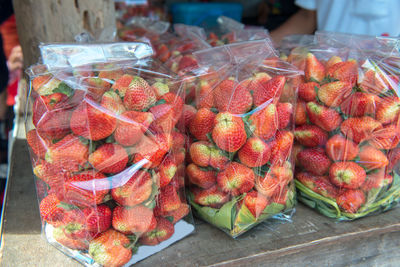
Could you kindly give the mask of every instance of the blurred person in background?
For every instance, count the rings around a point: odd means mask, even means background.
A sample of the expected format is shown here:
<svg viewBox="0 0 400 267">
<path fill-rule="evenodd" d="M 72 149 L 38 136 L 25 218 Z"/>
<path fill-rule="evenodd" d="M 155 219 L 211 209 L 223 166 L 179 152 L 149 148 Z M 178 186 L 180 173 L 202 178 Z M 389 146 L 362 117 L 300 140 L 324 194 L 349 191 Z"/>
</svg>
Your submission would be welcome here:
<svg viewBox="0 0 400 267">
<path fill-rule="evenodd" d="M 296 0 L 295 4 L 301 8 L 284 23 L 274 31 L 271 31 L 271 37 L 278 44 L 285 36 L 293 34 L 312 34 L 316 30 L 322 30 L 334 32 L 369 35 L 400 36 L 400 17 L 398 13 L 400 10 L 400 0 Z"/>
</svg>

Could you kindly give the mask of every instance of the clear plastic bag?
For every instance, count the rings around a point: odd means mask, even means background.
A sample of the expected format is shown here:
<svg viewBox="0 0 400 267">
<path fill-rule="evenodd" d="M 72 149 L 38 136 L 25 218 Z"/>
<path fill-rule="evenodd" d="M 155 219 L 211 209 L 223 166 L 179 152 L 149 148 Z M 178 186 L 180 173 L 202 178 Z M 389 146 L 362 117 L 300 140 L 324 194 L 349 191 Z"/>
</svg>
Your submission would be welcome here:
<svg viewBox="0 0 400 267">
<path fill-rule="evenodd" d="M 184 96 L 180 81 L 166 71 L 156 62 L 148 58 L 152 47 L 142 43 L 82 44 L 50 44 L 41 46 L 43 64 L 33 66 L 28 70 L 30 85 L 26 123 L 27 138 L 34 172 L 44 235 L 48 241 L 69 256 L 87 266 L 128 266 L 157 252 L 191 233 L 194 229 L 190 208 L 186 201 L 184 187 L 185 130 L 179 119 L 182 115 Z"/>
<path fill-rule="evenodd" d="M 326 32 L 316 32 L 316 42 L 312 46 L 294 48 L 287 59 L 303 70 L 305 75 L 299 80 L 298 101 L 296 111 L 296 119 L 294 156 L 296 160 L 296 185 L 298 189 L 298 199 L 326 216 L 340 220 L 351 220 L 385 211 L 396 205 L 400 198 L 400 177 L 398 171 L 398 144 L 400 140 L 400 130 L 399 126 L 400 104 L 399 91 L 400 67 L 399 39 L 361 36 Z"/>
<path fill-rule="evenodd" d="M 199 64 L 199 68 L 192 71 L 193 76 L 187 78 L 187 83 L 195 87 L 195 95 L 193 104 L 185 106 L 185 122 L 190 134 L 189 143 L 189 156 L 186 174 L 189 187 L 189 198 L 194 213 L 200 218 L 214 225 L 233 237 L 237 237 L 264 220 L 272 217 L 289 219 L 295 203 L 295 194 L 293 178 L 294 165 L 290 156 L 294 137 L 292 131 L 293 122 L 292 115 L 296 97 L 296 88 L 291 88 L 291 81 L 302 73 L 286 62 L 276 59 L 273 66 L 264 64 L 264 58 L 276 57 L 275 51 L 266 41 L 252 41 L 213 48 L 193 53 Z M 285 91 L 294 92 L 286 95 Z"/>
</svg>

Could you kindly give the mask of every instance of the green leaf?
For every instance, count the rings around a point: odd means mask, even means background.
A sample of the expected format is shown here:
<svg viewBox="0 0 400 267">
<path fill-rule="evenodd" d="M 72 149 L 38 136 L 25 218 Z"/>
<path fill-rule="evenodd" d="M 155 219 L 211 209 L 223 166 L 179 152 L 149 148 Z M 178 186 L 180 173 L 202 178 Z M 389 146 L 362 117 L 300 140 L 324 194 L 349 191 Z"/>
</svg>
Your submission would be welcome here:
<svg viewBox="0 0 400 267">
<path fill-rule="evenodd" d="M 372 188 L 367 194 L 366 202 L 365 203 L 358 211 L 358 212 L 362 212 L 368 210 L 372 204 L 376 201 L 377 197 L 379 194 L 381 190 L 381 188 Z"/>
<path fill-rule="evenodd" d="M 81 136 L 79 136 L 79 138 L 80 142 L 84 144 L 85 145 L 89 145 L 91 141 L 91 140 L 85 138 Z"/>
<path fill-rule="evenodd" d="M 169 216 L 165 217 L 165 218 L 172 223 L 174 221 L 174 217 L 172 216 Z"/>
<path fill-rule="evenodd" d="M 111 135 L 107 137 L 105 141 L 107 143 L 116 143 L 114 136 L 115 135 Z"/>
<path fill-rule="evenodd" d="M 65 83 L 63 82 L 61 82 L 58 87 L 53 90 L 53 93 L 62 93 L 68 96 L 69 97 L 70 97 L 74 94 L 74 90 Z"/>
</svg>

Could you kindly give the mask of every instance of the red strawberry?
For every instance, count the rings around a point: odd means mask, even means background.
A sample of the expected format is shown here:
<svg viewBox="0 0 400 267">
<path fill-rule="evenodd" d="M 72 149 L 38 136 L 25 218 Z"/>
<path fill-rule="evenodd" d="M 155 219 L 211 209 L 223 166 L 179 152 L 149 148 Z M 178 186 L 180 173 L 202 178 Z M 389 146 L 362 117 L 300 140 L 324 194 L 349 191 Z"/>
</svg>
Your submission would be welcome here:
<svg viewBox="0 0 400 267">
<path fill-rule="evenodd" d="M 26 133 L 27 142 L 30 147 L 35 155 L 39 156 L 40 158 L 44 158 L 49 146 L 51 145 L 51 142 L 48 140 L 40 137 L 36 130 L 37 129 L 33 129 Z"/>
<path fill-rule="evenodd" d="M 78 137 L 70 133 L 57 143 L 50 145 L 46 153 L 45 157 L 47 162 L 52 163 L 56 165 L 62 166 L 64 169 L 72 171 L 79 171 L 80 167 L 85 165 L 88 159 L 88 153 L 89 149 L 87 145 L 83 144 Z"/>
<path fill-rule="evenodd" d="M 196 108 L 190 105 L 186 105 L 186 103 L 183 108 L 183 112 L 181 120 L 182 118 L 184 121 L 185 128 L 187 128 L 188 129 L 192 121 L 195 117 L 197 112 Z"/>
<path fill-rule="evenodd" d="M 270 202 L 265 196 L 260 193 L 256 191 L 252 191 L 248 193 L 247 193 L 244 199 L 244 203 L 249 210 L 253 215 L 257 219 L 262 213 L 266 207 Z"/>
<path fill-rule="evenodd" d="M 100 204 L 109 191 L 110 187 L 110 183 L 106 176 L 93 170 L 89 170 L 76 174 L 70 178 L 66 180 L 64 187 L 65 189 L 64 198 L 69 202 L 78 206 L 87 206 L 96 204 Z"/>
<path fill-rule="evenodd" d="M 212 145 L 211 143 L 203 141 L 193 143 L 190 147 L 190 155 L 193 162 L 199 166 L 206 167 L 210 166 L 214 168 L 221 169 L 225 166 L 229 159 L 224 155 L 222 151 Z"/>
<path fill-rule="evenodd" d="M 299 152 L 300 152 L 305 148 L 301 145 L 296 143 L 296 144 L 293 145 L 292 154 L 292 156 L 295 162 L 295 166 L 301 166 L 301 165 L 297 157 Z"/>
<path fill-rule="evenodd" d="M 70 172 L 63 170 L 63 169 L 62 165 L 56 165 L 48 163 L 44 161 L 35 166 L 33 170 L 34 174 L 40 179 L 49 185 L 51 189 L 55 190 L 58 197 L 62 199 L 64 197 L 61 195 L 57 193 L 62 193 L 63 183 L 64 185 L 64 180 L 68 178 L 71 174 Z"/>
<path fill-rule="evenodd" d="M 306 106 L 307 113 L 309 118 L 311 122 L 312 123 L 327 131 L 332 131 L 339 127 L 341 122 L 342 122 L 342 119 L 340 115 L 336 110 L 323 106 L 317 104 L 317 103 L 313 102 L 309 102 Z"/>
<path fill-rule="evenodd" d="M 220 172 L 217 177 L 217 182 L 219 187 L 225 192 L 229 193 L 234 196 L 237 196 L 241 194 L 249 191 L 253 188 L 254 184 L 254 179 L 255 179 L 253 170 L 241 164 L 236 162 L 231 162 L 233 163 L 228 164 L 224 171 Z"/>
<path fill-rule="evenodd" d="M 328 137 L 328 133 L 323 130 L 317 126 L 311 125 L 301 125 L 303 126 L 296 127 L 294 133 L 294 135 L 296 139 L 300 144 L 305 146 L 310 147 L 322 146 L 326 144 Z"/>
<path fill-rule="evenodd" d="M 141 163 L 143 167 L 148 168 L 154 168 L 160 165 L 166 153 L 171 149 L 172 143 L 171 135 L 157 134 L 153 136 L 144 136 L 135 147 L 136 154 L 135 154 L 133 159 L 133 163 L 137 164 Z"/>
<path fill-rule="evenodd" d="M 183 108 L 183 100 L 178 96 L 172 93 L 165 93 L 161 98 L 161 100 L 165 100 L 166 102 L 165 104 L 161 104 L 150 108 L 150 112 L 153 114 L 155 119 L 151 126 L 155 130 L 158 132 L 170 133 L 173 129 L 177 123 L 182 114 Z"/>
<path fill-rule="evenodd" d="M 89 163 L 96 169 L 101 172 L 106 173 L 118 173 L 124 170 L 128 162 L 128 155 L 124 148 L 118 144 L 106 143 L 97 148 L 94 152 L 89 155 Z"/>
<path fill-rule="evenodd" d="M 206 134 L 211 132 L 213 128 L 216 115 L 210 110 L 205 108 L 200 108 L 197 112 L 195 116 L 192 120 L 190 124 L 189 129 L 190 133 L 198 140 L 207 141 L 208 139 L 206 135 Z"/>
<path fill-rule="evenodd" d="M 370 114 L 375 114 L 377 104 L 379 100 L 379 99 L 376 95 L 365 93 L 360 92 L 356 92 L 342 102 L 340 106 L 343 113 L 344 113 L 349 116 L 355 117 L 364 116 Z"/>
<path fill-rule="evenodd" d="M 286 77 L 278 75 L 276 76 L 275 76 L 271 79 L 261 84 L 253 89 L 253 94 L 254 104 L 255 106 L 259 106 L 269 102 L 270 103 L 276 103 L 279 99 L 280 97 L 286 81 Z"/>
<path fill-rule="evenodd" d="M 111 88 L 111 83 L 109 82 L 110 80 L 98 77 L 88 77 L 83 79 L 84 82 L 87 87 L 89 94 L 96 99 L 100 99 L 103 94 Z"/>
<path fill-rule="evenodd" d="M 159 214 L 163 216 L 170 212 L 171 212 L 181 207 L 182 202 L 176 188 L 171 184 L 168 185 L 160 189 L 160 193 L 157 197 L 157 204 L 155 209 L 158 213 Z"/>
<path fill-rule="evenodd" d="M 52 110 L 49 110 L 43 113 L 41 117 L 37 119 L 36 129 L 41 137 L 49 139 L 61 139 L 71 131 L 70 127 L 71 111 L 70 109 L 65 109 L 57 108 Z"/>
<path fill-rule="evenodd" d="M 338 56 L 333 56 L 326 62 L 325 66 L 327 70 L 328 69 L 332 67 L 333 65 L 337 63 L 342 62 L 342 59 Z"/>
<path fill-rule="evenodd" d="M 314 54 L 310 53 L 308 53 L 306 58 L 305 73 L 305 77 L 307 81 L 313 81 L 322 82 L 325 76 L 325 68 L 323 64 L 316 58 Z"/>
<path fill-rule="evenodd" d="M 213 93 L 214 97 L 214 103 L 217 109 L 221 112 L 229 112 L 235 114 L 243 114 L 247 112 L 251 108 L 253 101 L 251 94 L 245 87 L 231 79 L 228 79 L 223 81 L 215 88 Z"/>
<path fill-rule="evenodd" d="M 158 173 L 160 181 L 160 187 L 164 187 L 170 183 L 172 179 L 175 175 L 177 171 L 177 166 L 175 163 L 174 159 L 169 155 L 164 158 L 163 162 L 159 165 L 158 169 Z"/>
<path fill-rule="evenodd" d="M 390 175 L 386 174 L 385 176 L 385 168 L 381 168 L 383 169 L 379 169 L 377 172 L 373 172 L 369 174 L 367 174 L 365 181 L 362 185 L 361 188 L 364 192 L 368 192 L 373 189 L 376 189 L 381 188 L 386 185 L 385 182 L 385 178 L 391 179 Z"/>
<path fill-rule="evenodd" d="M 210 108 L 214 107 L 214 92 L 213 94 L 214 85 L 212 82 L 204 79 L 201 79 L 198 84 L 197 91 L 195 92 L 198 92 L 196 96 L 196 106 L 198 109 L 203 108 Z"/>
<path fill-rule="evenodd" d="M 78 250 L 87 250 L 89 246 L 89 244 L 88 240 L 84 238 L 80 239 L 73 238 L 69 237 L 66 235 L 63 227 L 53 228 L 53 237 L 58 243 L 71 249 Z"/>
<path fill-rule="evenodd" d="M 110 80 L 115 81 L 117 80 L 124 74 L 122 69 L 115 65 L 111 63 L 101 63 L 96 66 L 95 65 L 95 69 L 99 70 L 99 74 L 98 77 L 103 79 L 104 80 Z"/>
<path fill-rule="evenodd" d="M 254 167 L 259 167 L 266 164 L 270 157 L 271 153 L 271 149 L 270 145 L 266 143 L 261 139 L 257 137 L 250 137 L 246 142 L 242 148 L 238 151 L 238 155 L 240 162 L 247 166 L 251 168 Z"/>
<path fill-rule="evenodd" d="M 277 112 L 279 125 L 278 123 L 278 129 L 283 129 L 289 126 L 289 123 L 291 120 L 293 112 L 293 105 L 290 103 L 278 103 L 277 106 Z"/>
<path fill-rule="evenodd" d="M 337 80 L 345 82 L 349 82 L 351 86 L 355 85 L 357 81 L 358 77 L 358 69 L 357 62 L 354 60 L 348 60 L 350 61 L 340 62 L 336 63 L 331 66 L 327 67 L 326 74 L 328 76 Z"/>
<path fill-rule="evenodd" d="M 88 231 L 95 234 L 101 233 L 109 229 L 111 225 L 112 217 L 112 212 L 110 208 L 106 205 L 102 204 L 97 206 L 85 208 L 82 211 L 85 217 L 86 223 L 86 227 L 87 231 Z"/>
<path fill-rule="evenodd" d="M 338 134 L 331 137 L 326 144 L 326 154 L 334 161 L 349 161 L 354 159 L 357 155 L 359 151 L 357 144 L 356 144 L 350 140 L 345 138 L 342 136 Z"/>
<path fill-rule="evenodd" d="M 265 72 L 259 72 L 254 74 L 249 78 L 242 82 L 242 85 L 246 87 L 249 92 L 253 91 L 253 93 L 256 87 L 262 86 L 272 78 L 270 75 Z"/>
<path fill-rule="evenodd" d="M 364 116 L 366 117 L 362 117 L 350 118 L 348 119 L 343 122 L 340 128 L 342 132 L 346 137 L 351 139 L 358 143 L 359 143 L 366 139 L 369 139 L 374 132 L 378 130 L 382 127 L 381 123 L 377 121 L 370 117 Z"/>
<path fill-rule="evenodd" d="M 301 172 L 296 175 L 296 179 L 302 183 L 304 185 L 313 191 L 325 197 L 333 198 L 335 199 L 340 191 L 329 181 L 329 176 L 317 176 L 307 172 Z"/>
<path fill-rule="evenodd" d="M 36 92 L 40 95 L 48 95 L 52 93 L 53 93 L 54 88 L 55 89 L 60 85 L 61 81 L 58 79 L 49 74 L 38 76 L 31 81 L 33 90 Z"/>
<path fill-rule="evenodd" d="M 354 162 L 349 161 L 347 162 L 336 162 L 331 165 L 329 172 L 329 177 L 331 182 L 340 188 L 353 189 L 359 188 L 364 182 L 366 177 L 366 173 L 364 169 Z"/>
<path fill-rule="evenodd" d="M 352 85 L 350 82 L 340 81 L 337 81 L 328 83 L 322 85 L 318 91 L 318 97 L 322 103 L 329 107 L 338 107 L 345 99 L 349 97 L 352 91 Z"/>
<path fill-rule="evenodd" d="M 266 140 L 274 136 L 277 130 L 279 125 L 278 118 L 278 113 L 277 108 L 275 104 L 269 104 L 269 105 L 251 115 L 249 118 L 250 129 L 254 132 L 255 135 Z"/>
<path fill-rule="evenodd" d="M 170 58 L 171 54 L 171 53 L 168 48 L 165 44 L 162 44 L 158 46 L 156 50 L 156 56 L 160 61 L 164 63 L 165 62 Z"/>
<path fill-rule="evenodd" d="M 295 121 L 295 125 L 302 125 L 307 123 L 307 122 L 306 103 L 302 101 L 298 101 L 296 105 L 295 113 L 294 117 Z"/>
<path fill-rule="evenodd" d="M 378 95 L 386 92 L 389 90 L 390 86 L 388 83 L 389 77 L 388 78 L 386 74 L 384 74 L 382 70 L 377 67 L 376 69 L 369 69 L 364 72 L 363 74 L 364 75 L 359 77 L 359 84 L 362 90 L 368 93 L 370 93 Z"/>
<path fill-rule="evenodd" d="M 323 175 L 328 172 L 330 165 L 331 167 L 331 162 L 329 158 L 327 157 L 322 148 L 308 148 L 310 149 L 305 149 L 302 151 L 298 153 L 297 158 L 298 160 L 306 171 L 313 173 L 311 174 L 319 175 Z"/>
<path fill-rule="evenodd" d="M 209 206 L 213 208 L 219 208 L 225 203 L 229 201 L 229 194 L 222 192 L 217 186 L 213 186 L 213 187 L 206 189 L 200 189 L 196 188 L 196 190 L 192 189 L 192 193 L 194 194 L 194 202 L 200 205 L 205 206 Z"/>
<path fill-rule="evenodd" d="M 227 112 L 223 112 L 218 114 L 215 118 L 215 123 L 214 127 L 212 131 L 212 137 L 217 146 L 221 149 L 230 152 L 235 152 L 239 150 L 243 146 L 246 141 L 247 136 L 244 128 L 244 124 L 241 118 L 237 117 L 232 114 Z"/>
<path fill-rule="evenodd" d="M 361 147 L 360 151 L 358 155 L 359 159 L 356 162 L 368 170 L 382 168 L 388 165 L 389 163 L 387 156 L 381 151 L 369 145 L 368 145 Z"/>
<path fill-rule="evenodd" d="M 157 225 L 155 229 L 151 231 L 149 231 L 145 233 L 141 236 L 139 241 L 141 244 L 151 246 L 156 245 L 168 239 L 173 235 L 174 231 L 174 225 L 168 220 L 164 218 L 160 217 L 158 218 L 157 219 Z"/>
<path fill-rule="evenodd" d="M 86 98 L 75 110 L 72 114 L 70 122 L 71 129 L 75 134 L 94 141 L 100 140 L 106 138 L 111 135 L 114 131 L 116 127 L 117 119 L 113 115 L 109 114 L 108 110 L 102 106 L 99 105 L 91 99 Z"/>
<path fill-rule="evenodd" d="M 348 190 L 342 191 L 338 197 L 336 199 L 337 204 L 346 212 L 350 213 L 354 213 L 364 204 L 366 200 L 364 192 L 360 190 L 354 190 L 350 189 Z"/>
<path fill-rule="evenodd" d="M 189 164 L 186 169 L 186 172 L 188 176 L 189 180 L 190 183 L 198 186 L 204 189 L 207 189 L 215 185 L 217 180 L 217 177 L 215 172 L 211 170 L 204 170 L 200 169 L 197 165 L 193 164 Z"/>
<path fill-rule="evenodd" d="M 142 205 L 138 205 L 133 207 L 126 207 L 118 206 L 114 208 L 113 213 L 112 224 L 113 228 L 120 232 L 125 234 L 129 234 L 134 233 L 139 235 L 145 232 L 155 229 L 156 224 L 156 220 L 152 210 Z"/>
<path fill-rule="evenodd" d="M 127 89 L 128 91 L 129 86 L 133 80 L 134 78 L 133 76 L 128 74 L 124 74 L 116 80 L 115 81 L 111 88 L 114 91 L 120 96 L 123 98 L 125 96 Z"/>
<path fill-rule="evenodd" d="M 104 93 L 101 100 L 101 106 L 102 106 L 108 110 L 118 115 L 122 114 L 126 110 L 119 95 L 113 91 L 108 91 Z"/>
<path fill-rule="evenodd" d="M 156 102 L 156 96 L 153 90 L 147 82 L 141 77 L 135 76 L 126 91 L 124 98 L 124 103 L 125 107 L 129 110 L 143 111 L 143 110 L 147 109 Z"/>
<path fill-rule="evenodd" d="M 376 110 L 376 119 L 383 124 L 387 124 L 398 121 L 400 112 L 400 98 L 398 97 L 384 97 L 386 98 L 381 98 L 379 102 L 378 103 Z"/>
<path fill-rule="evenodd" d="M 289 131 L 280 131 L 278 132 L 277 132 L 275 140 L 271 142 L 271 152 L 270 161 L 272 165 L 281 165 L 288 160 L 291 153 L 292 145 L 293 145 L 294 137 L 293 133 Z"/>
<path fill-rule="evenodd" d="M 188 204 L 182 203 L 179 208 L 166 214 L 166 216 L 169 220 L 171 218 L 173 219 L 172 223 L 174 224 L 183 218 L 187 215 L 188 215 L 189 211 L 190 211 L 189 206 Z"/>
<path fill-rule="evenodd" d="M 50 224 L 55 225 L 55 226 L 61 222 L 63 218 L 65 210 L 60 206 L 60 201 L 55 194 L 51 194 L 42 199 L 39 205 L 40 214 L 43 220 Z"/>
<path fill-rule="evenodd" d="M 123 206 L 134 206 L 143 202 L 151 196 L 153 183 L 150 175 L 147 171 L 137 170 L 128 180 L 125 175 L 122 175 L 122 173 L 113 177 L 113 187 L 111 191 L 111 194 L 114 200 L 119 204 Z"/>
<path fill-rule="evenodd" d="M 197 68 L 198 66 L 197 60 L 191 55 L 184 55 L 180 60 L 178 66 L 178 71 L 190 71 Z"/>
<path fill-rule="evenodd" d="M 317 92 L 320 88 L 320 86 L 318 83 L 314 82 L 306 82 L 308 83 L 303 83 L 299 85 L 298 90 L 298 96 L 303 100 L 307 102 L 314 101 L 315 101 L 317 94 L 316 90 Z"/>
<path fill-rule="evenodd" d="M 99 264 L 105 266 L 122 266 L 126 264 L 131 259 L 132 255 L 131 248 L 127 248 L 130 244 L 130 240 L 123 234 L 111 229 L 101 234 L 89 243 L 89 253 L 92 258 Z"/>
<path fill-rule="evenodd" d="M 131 146 L 135 144 L 140 141 L 144 134 L 148 129 L 150 125 L 153 121 L 154 117 L 152 113 L 148 112 L 126 111 L 118 118 L 118 122 L 114 134 L 115 141 L 124 146 Z"/>
<path fill-rule="evenodd" d="M 158 81 L 152 85 L 152 88 L 156 95 L 157 99 L 160 99 L 164 94 L 169 93 L 169 88 L 168 84 Z"/>
<path fill-rule="evenodd" d="M 259 176 L 256 176 L 255 183 L 255 187 L 259 193 L 260 193 L 269 198 L 270 198 L 277 193 L 283 190 L 283 189 L 287 184 L 286 182 L 282 181 L 277 177 L 274 176 L 270 173 L 265 173 L 267 174 L 263 177 Z"/>
<path fill-rule="evenodd" d="M 400 131 L 399 127 L 392 125 L 387 125 L 380 129 L 373 132 L 373 133 L 370 140 L 368 140 L 371 145 L 378 149 L 394 149 L 399 144 L 400 140 Z"/>
</svg>

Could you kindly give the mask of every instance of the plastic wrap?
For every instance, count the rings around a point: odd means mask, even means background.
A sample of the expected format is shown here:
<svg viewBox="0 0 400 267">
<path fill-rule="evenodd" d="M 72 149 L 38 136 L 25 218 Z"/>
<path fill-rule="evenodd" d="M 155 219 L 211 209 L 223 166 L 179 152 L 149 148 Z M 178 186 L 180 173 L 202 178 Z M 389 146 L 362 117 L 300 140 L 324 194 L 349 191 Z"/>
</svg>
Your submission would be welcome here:
<svg viewBox="0 0 400 267">
<path fill-rule="evenodd" d="M 299 82 L 298 101 L 296 111 L 296 119 L 294 156 L 296 160 L 296 182 L 299 200 L 326 216 L 340 220 L 351 220 L 388 210 L 398 203 L 400 195 L 400 177 L 398 172 L 400 131 L 399 124 L 400 105 L 399 90 L 400 68 L 399 39 L 351 35 L 323 32 L 316 32 L 316 41 L 313 46 L 295 48 L 289 56 L 288 61 L 303 69 L 305 74 Z"/>
<path fill-rule="evenodd" d="M 185 131 L 179 120 L 182 114 L 184 97 L 181 82 L 148 57 L 151 53 L 151 46 L 141 43 L 115 43 L 86 45 L 66 44 L 50 44 L 41 46 L 43 64 L 32 66 L 28 71 L 30 79 L 29 100 L 26 121 L 27 140 L 30 150 L 44 235 L 48 241 L 69 256 L 87 266 L 128 266 L 157 252 L 191 233 L 194 229 L 189 206 L 186 201 L 184 187 Z"/>
<path fill-rule="evenodd" d="M 292 81 L 302 73 L 286 62 L 276 59 L 273 65 L 266 65 L 264 59 L 276 56 L 274 49 L 266 41 L 253 41 L 212 48 L 192 53 L 200 65 L 198 69 L 192 71 L 193 76 L 188 78 L 186 82 L 195 87 L 195 96 L 193 105 L 185 105 L 185 123 L 190 135 L 188 164 L 186 168 L 186 175 L 189 187 L 189 197 L 193 212 L 200 218 L 214 225 L 233 237 L 237 237 L 264 220 L 272 217 L 284 219 L 290 218 L 295 202 L 295 194 L 293 178 L 294 165 L 290 156 L 294 137 L 292 130 L 293 122 L 292 117 L 296 96 L 296 89 L 292 85 Z"/>
</svg>

